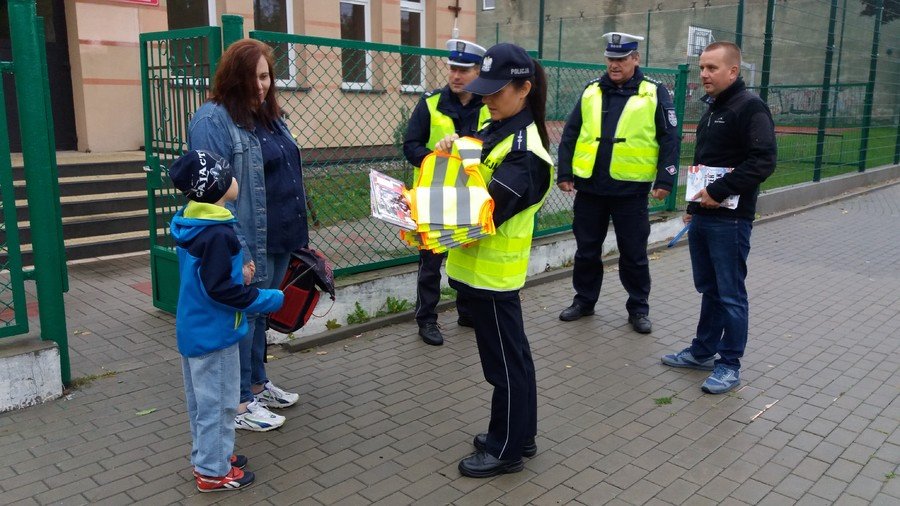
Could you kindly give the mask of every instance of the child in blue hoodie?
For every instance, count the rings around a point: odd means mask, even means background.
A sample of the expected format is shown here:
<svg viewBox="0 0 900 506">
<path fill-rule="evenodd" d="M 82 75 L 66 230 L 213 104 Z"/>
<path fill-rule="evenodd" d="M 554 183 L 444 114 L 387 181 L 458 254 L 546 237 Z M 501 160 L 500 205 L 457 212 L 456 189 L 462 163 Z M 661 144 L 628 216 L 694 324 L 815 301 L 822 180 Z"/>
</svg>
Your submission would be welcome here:
<svg viewBox="0 0 900 506">
<path fill-rule="evenodd" d="M 241 247 L 233 228 L 235 219 L 223 203 L 235 200 L 238 194 L 238 184 L 227 161 L 209 152 L 190 151 L 170 165 L 169 174 L 173 184 L 191 201 L 177 212 L 171 223 L 171 233 L 176 242 L 180 276 L 180 285 L 176 319 L 177 346 L 182 358 L 185 392 L 192 438 L 191 461 L 198 491 L 203 492 L 234 490 L 250 485 L 256 476 L 251 472 L 242 470 L 247 462 L 246 457 L 233 454 L 235 434 L 234 419 L 239 401 L 240 372 L 238 342 L 248 331 L 245 312 L 266 313 L 278 310 L 284 301 L 281 290 L 262 289 L 246 286 Z"/>
</svg>

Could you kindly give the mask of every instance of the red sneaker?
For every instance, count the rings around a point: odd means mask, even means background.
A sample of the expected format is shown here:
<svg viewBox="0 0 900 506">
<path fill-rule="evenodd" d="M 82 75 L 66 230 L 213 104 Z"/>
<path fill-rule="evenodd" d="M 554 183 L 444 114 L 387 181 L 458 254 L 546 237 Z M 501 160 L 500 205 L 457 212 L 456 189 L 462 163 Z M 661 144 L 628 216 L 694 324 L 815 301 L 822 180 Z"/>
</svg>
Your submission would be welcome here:
<svg viewBox="0 0 900 506">
<path fill-rule="evenodd" d="M 202 475 L 197 475 L 195 479 L 198 490 L 203 493 L 210 492 L 235 490 L 249 486 L 255 479 L 255 474 L 249 471 L 244 471 L 236 467 L 232 467 L 228 474 L 223 477 L 213 477 Z"/>
<path fill-rule="evenodd" d="M 236 467 L 243 470 L 246 466 L 248 462 L 248 458 L 246 456 L 238 454 L 233 454 L 230 458 L 230 463 L 232 467 Z M 192 473 L 195 478 L 201 475 L 195 470 L 197 469 L 192 469 Z"/>
</svg>

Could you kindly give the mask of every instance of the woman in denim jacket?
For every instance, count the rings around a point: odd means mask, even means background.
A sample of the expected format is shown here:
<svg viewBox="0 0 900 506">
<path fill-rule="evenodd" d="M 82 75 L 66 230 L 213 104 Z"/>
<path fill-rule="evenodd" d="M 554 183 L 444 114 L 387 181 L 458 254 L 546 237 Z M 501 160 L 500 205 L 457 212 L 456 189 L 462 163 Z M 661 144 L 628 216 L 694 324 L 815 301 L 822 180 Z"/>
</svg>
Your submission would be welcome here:
<svg viewBox="0 0 900 506">
<path fill-rule="evenodd" d="M 240 189 L 237 201 L 227 206 L 237 218 L 236 231 L 243 251 L 245 282 L 259 288 L 278 288 L 286 271 L 291 252 L 308 245 L 308 231 L 300 152 L 284 121 L 273 84 L 273 59 L 271 47 L 257 40 L 245 39 L 231 45 L 221 58 L 215 75 L 209 100 L 198 109 L 189 124 L 189 149 L 211 151 L 230 161 Z M 291 406 L 298 401 L 300 395 L 282 390 L 269 381 L 265 370 L 266 314 L 248 314 L 249 333 L 240 341 L 241 401 L 235 421 L 237 429 L 267 431 L 280 427 L 286 419 L 266 409 Z"/>
</svg>

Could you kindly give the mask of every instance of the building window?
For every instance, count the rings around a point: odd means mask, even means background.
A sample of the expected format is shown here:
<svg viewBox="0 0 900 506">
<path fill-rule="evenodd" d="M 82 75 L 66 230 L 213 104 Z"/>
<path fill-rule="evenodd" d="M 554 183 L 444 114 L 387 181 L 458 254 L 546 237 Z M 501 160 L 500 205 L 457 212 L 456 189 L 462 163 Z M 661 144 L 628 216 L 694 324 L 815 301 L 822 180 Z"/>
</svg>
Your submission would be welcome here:
<svg viewBox="0 0 900 506">
<path fill-rule="evenodd" d="M 401 45 L 417 47 L 422 47 L 425 38 L 424 23 L 424 6 L 421 0 L 412 0 L 410 1 L 401 1 Z M 422 57 L 417 55 L 401 54 L 401 90 L 409 92 L 424 92 L 425 66 Z"/>
<path fill-rule="evenodd" d="M 216 21 L 215 0 L 168 0 L 167 3 L 168 30 L 176 29 L 209 26 L 216 26 Z"/>
<path fill-rule="evenodd" d="M 483 0 L 483 3 L 482 10 L 494 10 L 495 8 L 495 0 Z"/>
<path fill-rule="evenodd" d="M 340 5 L 341 39 L 370 42 L 370 17 L 369 0 L 341 0 Z M 372 89 L 371 81 L 372 77 L 371 64 L 371 56 L 364 50 L 343 48 L 341 52 L 342 68 L 342 89 L 365 90 Z"/>
<path fill-rule="evenodd" d="M 293 33 L 293 2 L 286 0 L 254 0 L 254 25 L 256 30 L 284 33 Z M 293 44 L 283 43 L 276 44 L 270 43 L 274 50 L 274 70 L 277 87 L 293 86 L 297 71 L 296 60 L 296 51 Z"/>
</svg>

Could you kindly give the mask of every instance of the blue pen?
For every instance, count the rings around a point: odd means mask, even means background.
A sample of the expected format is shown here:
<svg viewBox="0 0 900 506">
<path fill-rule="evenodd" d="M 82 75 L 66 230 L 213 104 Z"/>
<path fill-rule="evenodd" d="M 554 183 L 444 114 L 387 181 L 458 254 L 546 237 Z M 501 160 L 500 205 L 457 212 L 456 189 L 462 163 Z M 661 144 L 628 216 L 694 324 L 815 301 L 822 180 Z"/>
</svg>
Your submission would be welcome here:
<svg viewBox="0 0 900 506">
<path fill-rule="evenodd" d="M 667 247 L 670 248 L 674 247 L 684 234 L 689 231 L 690 226 L 690 222 L 685 225 L 683 229 L 678 232 L 668 244 Z"/>
</svg>

